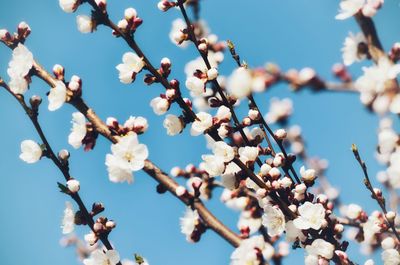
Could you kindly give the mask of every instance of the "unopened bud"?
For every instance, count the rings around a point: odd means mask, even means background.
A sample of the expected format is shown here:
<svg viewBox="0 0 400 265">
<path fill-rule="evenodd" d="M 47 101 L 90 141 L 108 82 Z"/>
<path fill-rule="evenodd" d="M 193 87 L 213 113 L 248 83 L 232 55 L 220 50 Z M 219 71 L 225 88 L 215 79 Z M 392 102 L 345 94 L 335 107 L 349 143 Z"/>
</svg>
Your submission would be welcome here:
<svg viewBox="0 0 400 265">
<path fill-rule="evenodd" d="M 116 227 L 116 223 L 114 221 L 110 220 L 108 221 L 107 221 L 105 225 L 107 229 L 112 229 Z"/>
<path fill-rule="evenodd" d="M 182 186 L 178 186 L 175 191 L 176 195 L 179 197 L 180 197 L 184 196 L 187 192 L 186 188 Z"/>
<path fill-rule="evenodd" d="M 53 72 L 56 78 L 56 79 L 61 80 L 65 79 L 64 78 L 64 75 L 65 71 L 64 67 L 58 64 L 57 64 L 53 66 Z"/>
<path fill-rule="evenodd" d="M 58 158 L 62 161 L 67 161 L 70 156 L 70 154 L 68 150 L 64 149 L 63 149 L 59 151 L 58 154 Z"/>
<path fill-rule="evenodd" d="M 117 25 L 119 29 L 124 30 L 126 30 L 128 26 L 128 21 L 125 19 L 121 19 L 123 20 L 119 20 Z"/>
<path fill-rule="evenodd" d="M 259 111 L 254 109 L 250 109 L 248 113 L 249 118 L 252 120 L 258 120 L 260 116 L 260 115 Z"/>
<path fill-rule="evenodd" d="M 69 190 L 73 193 L 75 193 L 79 191 L 80 189 L 80 184 L 78 180 L 74 179 L 71 179 L 67 181 L 66 185 Z"/>
<path fill-rule="evenodd" d="M 277 139 L 282 140 L 286 138 L 287 137 L 287 133 L 286 130 L 282 129 L 278 129 L 274 134 L 275 135 Z"/>
<path fill-rule="evenodd" d="M 208 47 L 206 43 L 201 43 L 198 45 L 198 49 L 203 53 L 207 53 L 208 49 Z"/>
<path fill-rule="evenodd" d="M 42 101 L 42 98 L 41 97 L 37 95 L 33 95 L 30 99 L 30 101 L 29 101 L 32 108 L 32 109 L 37 110 L 40 105 Z"/>
<path fill-rule="evenodd" d="M 136 17 L 137 17 L 137 12 L 134 8 L 130 7 L 130 8 L 125 9 L 124 14 L 126 20 L 130 20 Z"/>
<path fill-rule="evenodd" d="M 388 211 L 386 214 L 386 216 L 387 220 L 391 223 L 393 223 L 396 217 L 396 213 L 392 211 Z"/>
<path fill-rule="evenodd" d="M 217 78 L 218 76 L 218 70 L 216 68 L 212 68 L 208 70 L 207 73 L 208 80 L 213 80 Z"/>
<path fill-rule="evenodd" d="M 31 32 L 31 30 L 29 26 L 29 25 L 25 22 L 24 21 L 19 23 L 17 31 L 18 35 L 19 38 L 26 39 L 29 35 Z"/>
<path fill-rule="evenodd" d="M 103 204 L 101 203 L 94 203 L 92 206 L 92 210 L 91 215 L 94 216 L 100 213 L 105 209 Z"/>
<path fill-rule="evenodd" d="M 0 29 L 0 40 L 7 41 L 11 39 L 11 34 L 5 29 Z"/>
<path fill-rule="evenodd" d="M 268 174 L 270 175 L 272 179 L 279 179 L 281 175 L 281 173 L 278 168 L 274 167 L 272 167 Z"/>
<path fill-rule="evenodd" d="M 87 234 L 84 236 L 84 240 L 90 245 L 94 245 L 96 243 L 98 239 L 96 235 L 95 234 L 91 232 L 92 233 Z"/>
</svg>

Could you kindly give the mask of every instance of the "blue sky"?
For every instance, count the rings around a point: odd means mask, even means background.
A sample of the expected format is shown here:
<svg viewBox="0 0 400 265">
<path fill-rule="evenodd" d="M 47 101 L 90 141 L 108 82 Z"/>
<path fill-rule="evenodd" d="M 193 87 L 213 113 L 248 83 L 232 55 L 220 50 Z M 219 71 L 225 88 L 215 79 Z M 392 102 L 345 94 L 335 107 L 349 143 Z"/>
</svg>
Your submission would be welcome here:
<svg viewBox="0 0 400 265">
<path fill-rule="evenodd" d="M 112 37 L 109 29 L 101 27 L 94 34 L 84 35 L 76 31 L 75 14 L 66 14 L 61 11 L 56 0 L 30 1 L 26 0 L 0 1 L 0 28 L 14 29 L 20 21 L 27 21 L 33 30 L 26 44 L 45 68 L 50 70 L 55 63 L 65 66 L 67 78 L 76 73 L 83 79 L 83 97 L 102 119 L 113 116 L 124 122 L 130 115 L 147 117 L 150 124 L 149 131 L 139 139 L 150 147 L 150 159 L 166 171 L 177 165 L 182 167 L 191 162 L 198 163 L 201 155 L 207 152 L 202 137 L 193 138 L 186 132 L 176 137 L 168 137 L 162 126 L 162 118 L 153 114 L 148 103 L 163 90 L 159 85 L 147 87 L 139 79 L 131 86 L 120 84 L 115 68 L 128 48 L 123 41 Z M 67 148 L 71 151 L 71 174 L 81 181 L 81 194 L 87 205 L 100 200 L 106 205 L 106 215 L 118 223 L 110 238 L 123 257 L 132 258 L 132 253 L 139 253 L 147 257 L 151 264 L 171 265 L 176 264 L 227 264 L 233 248 L 212 232 L 207 232 L 198 244 L 188 244 L 179 230 L 179 218 L 184 212 L 184 206 L 169 194 L 160 195 L 155 192 L 156 183 L 142 172 L 135 173 L 135 183 L 131 185 L 109 183 L 104 162 L 105 154 L 109 152 L 110 144 L 103 139 L 99 140 L 94 151 L 86 153 L 81 150 L 74 151 L 67 143 L 73 109 L 69 105 L 51 114 L 44 106 L 40 116 L 44 130 L 55 150 Z M 305 0 L 220 1 L 202 0 L 201 16 L 207 20 L 212 31 L 222 39 L 230 39 L 234 41 L 241 56 L 252 66 L 258 66 L 270 61 L 278 63 L 282 69 L 309 67 L 316 68 L 321 76 L 329 78 L 331 66 L 341 60 L 340 48 L 349 31 L 359 32 L 354 20 L 338 21 L 333 20 L 338 8 L 338 1 Z M 56 182 L 62 180 L 62 176 L 48 160 L 29 166 L 18 159 L 19 145 L 23 139 L 39 139 L 28 119 L 13 98 L 0 91 L 0 121 L 3 128 L 0 133 L 0 176 L 2 180 L 0 187 L 0 206 L 2 230 L 0 253 L 2 264 L 58 264 L 63 265 L 78 264 L 73 249 L 63 249 L 58 243 L 61 236 L 60 222 L 66 197 L 58 191 Z M 358 203 L 368 209 L 375 208 L 367 192 L 363 187 L 361 173 L 350 152 L 351 143 L 358 143 L 373 176 L 379 168 L 374 159 L 378 118 L 367 111 L 360 103 L 357 95 L 330 93 L 313 94 L 307 91 L 296 94 L 291 93 L 286 85 L 280 85 L 256 97 L 260 105 L 266 112 L 271 96 L 293 98 L 295 111 L 290 123 L 301 125 L 308 144 L 308 153 L 330 160 L 328 176 L 333 184 L 341 187 L 343 201 Z M 184 80 L 183 68 L 186 62 L 198 56 L 192 47 L 183 50 L 170 43 L 168 34 L 172 20 L 181 15 L 176 9 L 164 14 L 156 8 L 157 1 L 122 0 L 109 2 L 109 11 L 113 20 L 120 20 L 126 7 L 135 7 L 144 22 L 135 37 L 155 65 L 164 57 L 169 57 L 173 63 L 173 77 Z M 384 46 L 387 50 L 400 34 L 398 24 L 399 0 L 387 1 L 374 20 Z M 220 205 L 218 196 L 206 204 L 230 227 L 235 228 L 237 214 Z M 0 75 L 5 77 L 10 50 L 0 46 Z M 44 97 L 48 87 L 42 82 L 34 78 L 29 94 L 38 94 Z M 229 74 L 235 66 L 228 58 L 221 66 L 220 73 Z M 286 263 L 293 264 L 303 255 L 300 249 Z M 365 259 L 355 250 L 351 252 L 352 258 L 361 263 Z M 78 9 L 77 14 L 89 14 L 88 6 Z M 352 73 L 359 74 L 361 65 L 351 67 Z M 88 228 L 78 227 L 78 234 L 86 233 Z M 171 112 L 179 113 L 174 107 Z"/>
</svg>

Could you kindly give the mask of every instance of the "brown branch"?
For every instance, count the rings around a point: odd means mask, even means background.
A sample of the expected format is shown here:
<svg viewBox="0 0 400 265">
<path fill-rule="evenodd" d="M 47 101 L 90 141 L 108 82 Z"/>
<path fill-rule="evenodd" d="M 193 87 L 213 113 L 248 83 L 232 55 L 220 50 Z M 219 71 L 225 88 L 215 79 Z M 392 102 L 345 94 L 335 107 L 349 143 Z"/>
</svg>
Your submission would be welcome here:
<svg viewBox="0 0 400 265">
<path fill-rule="evenodd" d="M 361 12 L 359 12 L 354 16 L 365 37 L 367 41 L 368 49 L 371 56 L 375 63 L 377 63 L 381 57 L 386 57 L 386 55 L 384 51 L 381 43 L 378 36 L 373 20 L 369 17 L 364 16 Z"/>
</svg>

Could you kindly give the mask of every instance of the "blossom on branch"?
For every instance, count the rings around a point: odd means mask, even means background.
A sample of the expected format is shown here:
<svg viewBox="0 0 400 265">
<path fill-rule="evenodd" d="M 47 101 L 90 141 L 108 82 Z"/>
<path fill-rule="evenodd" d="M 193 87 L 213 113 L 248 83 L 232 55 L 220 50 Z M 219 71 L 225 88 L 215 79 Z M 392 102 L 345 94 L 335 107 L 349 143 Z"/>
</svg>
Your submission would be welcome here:
<svg viewBox="0 0 400 265">
<path fill-rule="evenodd" d="M 31 140 L 25 140 L 21 142 L 21 150 L 20 159 L 27 163 L 35 163 L 40 160 L 40 159 L 42 156 L 42 150 L 40 146 L 35 142 Z"/>
<path fill-rule="evenodd" d="M 115 182 L 123 182 L 127 181 L 130 184 L 133 180 L 132 171 L 136 171 L 140 170 L 144 167 L 144 163 L 148 156 L 148 150 L 146 145 L 140 144 L 137 138 L 137 134 L 131 131 L 128 135 L 121 137 L 117 143 L 112 145 L 111 148 L 112 154 L 107 154 L 105 163 L 107 167 L 108 172 L 110 181 Z"/>
<path fill-rule="evenodd" d="M 89 258 L 83 260 L 83 264 L 86 265 L 115 265 L 120 261 L 120 257 L 118 252 L 115 250 L 108 250 L 105 252 L 101 251 L 103 250 L 95 249 L 91 254 Z"/>
<path fill-rule="evenodd" d="M 82 142 L 85 137 L 87 132 L 86 123 L 86 119 L 84 115 L 82 113 L 78 112 L 74 112 L 72 115 L 72 123 L 73 125 L 71 129 L 71 132 L 68 137 L 68 143 L 76 149 L 78 149 L 82 144 Z"/>
<path fill-rule="evenodd" d="M 119 78 L 121 82 L 125 84 L 129 84 L 135 81 L 136 75 L 142 70 L 145 65 L 145 64 L 142 58 L 140 57 L 135 53 L 131 52 L 128 52 L 123 55 L 122 60 L 123 63 L 116 66 L 116 68 L 119 72 Z"/>
<path fill-rule="evenodd" d="M 8 67 L 7 72 L 10 78 L 9 86 L 12 92 L 16 94 L 23 94 L 27 91 L 29 83 L 28 82 L 28 74 L 32 67 L 34 62 L 33 55 L 23 44 L 19 43 L 17 47 L 13 50 L 11 62 L 10 60 Z"/>
<path fill-rule="evenodd" d="M 65 204 L 66 204 L 66 207 L 64 211 L 64 215 L 62 220 L 62 224 L 61 226 L 63 235 L 64 234 L 68 234 L 73 232 L 74 231 L 75 221 L 75 213 L 73 209 L 73 207 L 71 203 L 67 201 Z"/>
</svg>

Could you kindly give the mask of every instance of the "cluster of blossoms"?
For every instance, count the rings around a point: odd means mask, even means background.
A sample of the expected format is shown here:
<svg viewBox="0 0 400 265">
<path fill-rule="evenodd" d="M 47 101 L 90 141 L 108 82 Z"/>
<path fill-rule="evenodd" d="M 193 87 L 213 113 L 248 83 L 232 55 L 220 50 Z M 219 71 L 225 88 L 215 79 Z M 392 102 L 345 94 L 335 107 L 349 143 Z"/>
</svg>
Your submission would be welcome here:
<svg viewBox="0 0 400 265">
<path fill-rule="evenodd" d="M 288 244 L 305 249 L 305 265 L 329 264 L 331 260 L 338 264 L 353 264 L 346 253 L 348 242 L 343 240 L 344 224 L 355 226 L 353 235 L 346 236 L 361 243 L 364 249 L 371 251 L 378 247 L 382 248 L 382 259 L 385 265 L 400 265 L 399 243 L 394 237 L 397 233 L 389 229 L 399 224 L 395 211 L 375 211 L 369 214 L 356 204 L 340 205 L 341 218 L 335 214 L 336 191 L 323 189 L 313 194 L 317 178 L 322 176 L 326 168 L 325 162 L 307 158 L 300 127 L 279 128 L 274 132 L 270 129 L 269 124 L 286 125 L 294 109 L 291 99 L 272 98 L 268 112 L 263 116 L 253 97 L 253 93 L 260 93 L 280 81 L 288 82 L 295 92 L 306 85 L 317 91 L 326 88 L 327 84 L 310 68 L 304 68 L 299 71 L 291 69 L 284 74 L 276 65 L 268 64 L 264 68 L 252 69 L 247 64 L 241 64 L 232 44 L 219 41 L 217 36 L 211 33 L 204 21 L 199 20 L 192 24 L 186 18 L 174 20 L 170 34 L 171 41 L 181 47 L 195 44 L 200 56 L 185 65 L 185 84 L 192 99 L 182 97 L 179 80 L 169 80 L 172 64 L 168 58 L 163 58 L 157 70 L 139 49 L 124 53 L 121 64 L 116 66 L 121 83 L 132 84 L 141 71 L 147 71 L 143 81 L 148 85 L 161 84 L 166 91 L 150 101 L 150 105 L 156 115 L 166 115 L 163 124 L 169 136 L 179 135 L 190 123 L 191 136 L 205 135 L 212 153 L 201 156 L 202 161 L 198 166 L 188 165 L 184 170 L 176 167 L 171 170 L 171 176 L 185 178 L 188 188 L 178 185 L 173 193 L 188 205 L 184 215 L 180 220 L 181 231 L 189 242 L 197 242 L 208 227 L 195 203 L 202 199 L 210 199 L 216 187 L 223 187 L 221 201 L 231 208 L 240 211 L 238 223 L 239 241 L 231 256 L 231 265 L 263 264 L 272 260 L 279 260 L 289 254 Z M 343 83 L 352 84 L 360 94 L 361 102 L 380 115 L 400 113 L 400 98 L 397 77 L 400 73 L 400 45 L 394 45 L 390 53 L 376 58 L 364 33 L 350 33 L 342 47 L 344 65 L 336 65 L 333 72 Z M 112 140 L 111 153 L 106 155 L 105 162 L 110 182 L 133 182 L 133 172 L 145 168 L 149 153 L 147 146 L 139 142 L 138 136 L 148 130 L 146 118 L 131 116 L 123 125 L 114 118 L 108 118 L 105 127 Z M 108 22 L 107 4 L 105 0 L 86 1 L 74 0 L 59 0 L 60 7 L 67 13 L 75 12 L 82 3 L 87 2 L 94 8 L 91 16 L 77 15 L 78 30 L 83 33 L 92 32 L 103 23 L 113 29 L 113 36 L 121 37 L 137 47 L 132 35 L 143 22 L 134 8 L 126 9 L 122 20 L 115 24 Z M 26 23 L 21 23 L 16 34 L 12 35 L 4 30 L 0 30 L 0 39 L 7 44 L 17 40 L 7 73 L 10 77 L 10 90 L 15 94 L 24 94 L 29 86 L 31 69 L 36 66 L 32 54 L 22 43 L 31 30 Z M 377 176 L 388 188 L 399 189 L 400 170 L 399 137 L 394 130 L 390 119 L 383 118 L 379 129 L 377 159 L 388 167 Z M 82 81 L 78 76 L 72 76 L 69 82 L 65 81 L 63 66 L 55 65 L 53 71 L 55 81 L 48 94 L 49 111 L 58 110 L 65 102 L 73 104 L 81 97 Z M 99 132 L 95 124 L 83 112 L 74 112 L 72 116 L 72 129 L 67 141 L 74 148 L 94 149 Z M 340 3 L 340 12 L 335 18 L 344 19 L 351 17 L 370 19 L 383 4 L 383 0 L 345 0 Z M 121 262 L 118 252 L 108 247 L 107 251 L 96 248 L 82 261 L 84 265 L 148 264 L 145 260 L 137 257 L 136 262 L 125 260 Z M 92 231 L 83 238 L 90 245 L 94 245 L 116 227 L 115 222 L 105 217 L 99 217 L 93 221 Z M 21 159 L 28 163 L 33 163 L 50 154 L 47 148 L 31 140 L 21 142 Z M 73 233 L 75 225 L 88 223 L 81 210 L 75 212 L 71 203 L 67 202 L 61 226 L 63 235 Z M 222 76 L 218 69 L 227 46 L 239 66 L 227 77 Z M 367 59 L 374 59 L 374 65 L 362 68 L 364 73 L 354 82 L 345 67 Z M 63 192 L 74 198 L 80 189 L 79 180 L 68 177 L 65 185 L 59 184 Z M 248 100 L 250 105 L 247 114 L 240 122 L 235 114 L 235 107 Z M 184 8 L 183 2 L 159 1 L 158 8 L 165 12 L 173 7 Z M 385 203 L 382 191 L 366 184 L 379 204 Z M 104 210 L 103 204 L 95 203 L 88 214 L 91 219 Z M 57 162 L 68 166 L 69 151 L 61 150 Z M 180 116 L 167 113 L 175 102 L 183 110 Z M 295 169 L 296 156 L 301 158 L 306 166 Z M 164 192 L 166 187 L 160 183 L 157 191 Z M 288 145 L 294 154 L 285 152 Z M 368 260 L 365 264 L 371 265 L 374 261 Z"/>
</svg>

